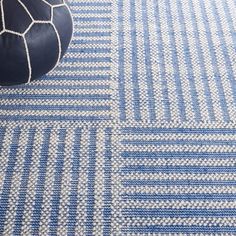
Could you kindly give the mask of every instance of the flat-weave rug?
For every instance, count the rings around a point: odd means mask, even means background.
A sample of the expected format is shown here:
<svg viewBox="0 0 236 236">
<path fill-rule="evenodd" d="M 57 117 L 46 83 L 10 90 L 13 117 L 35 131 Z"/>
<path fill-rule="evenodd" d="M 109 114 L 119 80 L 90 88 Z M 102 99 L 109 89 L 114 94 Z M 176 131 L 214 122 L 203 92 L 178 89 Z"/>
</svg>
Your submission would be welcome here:
<svg viewBox="0 0 236 236">
<path fill-rule="evenodd" d="M 67 236 L 180 235 L 236 235 L 236 0 L 70 0 L 69 4 L 74 18 L 74 35 L 68 52 L 58 67 L 43 78 L 26 85 L 0 88 L 0 235 L 9 236 L 45 236 L 52 235 Z"/>
</svg>

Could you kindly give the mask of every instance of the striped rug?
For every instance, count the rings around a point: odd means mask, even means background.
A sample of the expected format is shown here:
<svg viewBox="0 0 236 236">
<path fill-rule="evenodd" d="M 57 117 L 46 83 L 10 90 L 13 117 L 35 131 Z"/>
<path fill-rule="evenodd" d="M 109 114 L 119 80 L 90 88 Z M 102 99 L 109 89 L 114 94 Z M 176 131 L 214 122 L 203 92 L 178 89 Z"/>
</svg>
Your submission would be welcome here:
<svg viewBox="0 0 236 236">
<path fill-rule="evenodd" d="M 26 85 L 0 88 L 0 236 L 15 236 L 67 236 L 179 235 L 236 235 L 236 0 L 70 0 L 69 4 L 74 18 L 74 36 L 67 54 L 56 69 L 43 78 Z"/>
</svg>

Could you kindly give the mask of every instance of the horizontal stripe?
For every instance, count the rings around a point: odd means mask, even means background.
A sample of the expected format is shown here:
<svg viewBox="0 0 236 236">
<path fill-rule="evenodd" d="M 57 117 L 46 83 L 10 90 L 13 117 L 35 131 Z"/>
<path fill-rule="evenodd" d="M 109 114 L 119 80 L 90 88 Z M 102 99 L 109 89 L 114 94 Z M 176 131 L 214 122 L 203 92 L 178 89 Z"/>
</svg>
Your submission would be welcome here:
<svg viewBox="0 0 236 236">
<path fill-rule="evenodd" d="M 128 180 L 123 180 L 122 183 L 124 187 L 141 186 L 236 186 L 236 179 L 235 181 L 219 180 L 196 180 L 192 179 L 172 180 L 171 179 L 167 180 L 163 179 L 157 180 L 150 180 L 130 179 L 126 179 Z"/>
<path fill-rule="evenodd" d="M 216 158 L 217 159 L 236 158 L 236 152 L 208 152 L 210 153 L 204 152 L 173 152 L 163 152 L 135 151 L 125 151 L 121 153 L 121 157 L 126 158 L 143 159 L 147 159 L 166 158 L 173 159 L 177 158 L 190 159 L 212 159 Z"/>
<path fill-rule="evenodd" d="M 68 85 L 58 84 L 56 85 L 58 90 L 64 89 L 65 90 L 100 90 L 107 90 L 111 87 L 108 85 L 84 85 L 80 84 L 80 85 L 76 87 L 72 85 Z M 30 84 L 28 85 L 24 85 L 16 87 L 12 86 L 13 87 L 9 88 L 9 92 L 12 91 L 14 91 L 14 89 L 18 92 L 20 88 L 25 89 L 27 88 L 28 91 L 33 90 L 31 89 L 40 90 L 46 90 L 50 91 L 51 90 L 55 90 L 55 85 L 49 85 L 45 86 L 44 84 L 40 85 L 41 84 L 34 85 Z"/>
<path fill-rule="evenodd" d="M 22 116 L 4 115 L 0 115 L 0 120 L 3 121 L 10 121 L 8 120 L 17 121 L 57 121 L 64 121 L 65 119 L 68 121 L 95 121 L 110 120 L 110 116 L 101 116 L 103 115 L 97 116 L 90 116 L 92 115 L 84 116 L 75 116 L 59 115 L 61 116 L 47 115 L 37 116 L 32 115 Z"/>
<path fill-rule="evenodd" d="M 181 233 L 185 234 L 189 233 L 193 233 L 197 234 L 202 233 L 206 234 L 207 233 L 214 233 L 212 234 L 219 233 L 236 233 L 236 229 L 235 227 L 225 226 L 215 226 L 209 225 L 203 226 L 193 225 L 189 226 L 179 225 L 165 226 L 154 225 L 150 226 L 138 226 L 126 228 L 121 231 L 124 233 L 135 233 L 139 234 L 146 233 L 144 234 L 151 233 L 174 233 L 172 234 Z"/>
<path fill-rule="evenodd" d="M 81 81 L 100 81 L 100 80 L 104 81 L 108 81 L 110 80 L 110 76 L 106 75 L 90 75 L 86 74 L 88 75 L 80 75 L 82 76 L 74 75 L 59 75 L 61 76 L 57 75 L 56 76 L 54 75 L 50 75 L 46 78 L 44 79 L 50 80 L 54 80 L 58 81 L 68 79 L 66 80 Z"/>
<path fill-rule="evenodd" d="M 127 134 L 151 134 L 170 133 L 192 134 L 190 133 L 198 134 L 236 134 L 236 128 L 197 128 L 199 129 L 193 128 L 149 128 L 131 127 L 127 127 L 129 128 L 124 128 L 122 129 L 122 133 Z"/>
<path fill-rule="evenodd" d="M 97 6 L 108 7 L 112 5 L 112 3 L 111 2 L 107 2 L 103 1 L 105 2 L 94 1 L 92 2 L 88 1 L 82 2 L 83 1 L 79 2 L 71 2 L 70 5 L 72 9 L 74 7 L 72 6 L 81 7 L 85 6 L 88 7 L 92 7 Z"/>
<path fill-rule="evenodd" d="M 63 110 L 67 109 L 79 111 L 102 111 L 100 110 L 108 111 L 110 110 L 110 106 L 89 106 L 83 105 L 85 106 L 67 105 L 55 105 L 57 106 L 50 105 L 52 106 L 46 105 L 42 105 L 44 106 L 38 105 L 2 105 L 1 108 L 3 110 L 13 110 L 17 109 L 20 110 L 40 110 L 44 111 L 45 109 L 48 110 Z"/>
<path fill-rule="evenodd" d="M 204 200 L 217 201 L 221 200 L 223 201 L 227 200 L 228 201 L 232 201 L 236 199 L 236 194 L 232 194 L 230 193 L 226 194 L 222 193 L 192 193 L 194 194 L 188 193 L 184 194 L 180 193 L 176 194 L 149 194 L 141 193 L 138 193 L 134 194 L 123 194 L 122 197 L 123 200 L 129 200 L 148 201 L 158 201 L 165 200 L 169 201 L 174 200 L 182 200 L 186 201 L 199 200 Z"/>
<path fill-rule="evenodd" d="M 206 139 L 194 140 L 188 139 L 190 140 L 163 140 L 165 139 L 159 140 L 143 140 L 139 139 L 133 140 L 126 140 L 126 139 L 121 142 L 121 143 L 127 145 L 134 145 L 138 146 L 147 145 L 153 145 L 157 146 L 164 145 L 187 145 L 191 146 L 196 145 L 220 145 L 235 146 L 236 144 L 236 140 L 210 140 Z"/>
<path fill-rule="evenodd" d="M 75 62 L 79 62 L 83 63 L 88 62 L 90 63 L 94 63 L 98 62 L 96 63 L 107 62 L 111 62 L 111 58 L 107 57 L 95 57 L 85 58 L 87 57 L 79 58 L 70 58 L 66 57 L 68 58 L 64 58 L 63 62 L 68 63 L 66 62 L 71 62 L 71 63 Z"/>
<path fill-rule="evenodd" d="M 199 166 L 193 166 L 189 165 L 183 166 L 178 165 L 170 166 L 172 165 L 160 166 L 151 166 L 139 165 L 136 165 L 132 166 L 126 166 L 122 168 L 121 169 L 122 172 L 127 173 L 134 172 L 153 173 L 159 172 L 168 173 L 174 172 L 179 173 L 197 173 L 201 174 L 206 173 L 234 173 L 236 170 L 236 166 Z"/>
<path fill-rule="evenodd" d="M 111 18 L 109 17 L 74 17 L 74 20 L 80 22 L 94 22 L 92 21 L 99 22 L 111 22 Z"/>
<path fill-rule="evenodd" d="M 0 100 L 5 98 L 10 100 L 11 99 L 23 99 L 27 100 L 41 99 L 48 100 L 52 99 L 56 99 L 63 100 L 61 99 L 76 100 L 95 100 L 93 99 L 100 100 L 108 100 L 110 97 L 110 95 L 96 94 L 79 94 L 75 95 L 69 94 L 62 94 L 64 95 L 58 94 L 22 94 L 13 94 L 7 93 L 9 94 L 1 94 L 1 96 Z"/>
<path fill-rule="evenodd" d="M 172 217 L 172 216 L 179 217 L 185 217 L 198 216 L 215 217 L 236 216 L 236 208 L 220 209 L 209 209 L 211 210 L 205 209 L 176 209 L 172 208 L 168 209 L 164 209 L 164 210 L 159 208 L 157 209 L 151 209 L 137 208 L 135 209 L 125 209 L 122 211 L 124 216 L 153 216 Z"/>
</svg>

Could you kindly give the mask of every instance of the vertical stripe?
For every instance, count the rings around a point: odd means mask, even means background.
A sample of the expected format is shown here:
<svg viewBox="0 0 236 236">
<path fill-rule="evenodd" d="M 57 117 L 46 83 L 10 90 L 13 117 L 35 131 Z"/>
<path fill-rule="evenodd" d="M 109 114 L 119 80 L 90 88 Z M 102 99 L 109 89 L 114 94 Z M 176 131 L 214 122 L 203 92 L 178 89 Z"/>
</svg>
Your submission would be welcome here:
<svg viewBox="0 0 236 236">
<path fill-rule="evenodd" d="M 111 147 L 111 138 L 112 132 L 111 128 L 107 128 L 105 131 L 105 164 L 104 169 L 105 167 L 104 180 L 105 189 L 104 196 L 104 200 L 103 219 L 104 222 L 103 227 L 103 236 L 107 236 L 111 235 L 111 213 L 112 215 L 111 208 L 112 195 L 111 184 L 111 179 L 112 165 L 111 160 L 112 156 Z"/>
<path fill-rule="evenodd" d="M 32 158 L 34 143 L 36 129 L 35 128 L 31 128 L 30 130 L 29 128 L 29 134 L 27 146 L 25 156 L 23 171 L 23 174 L 21 180 L 21 184 L 19 194 L 18 202 L 17 206 L 16 211 L 15 221 L 13 234 L 16 235 L 20 235 L 23 221 L 23 215 L 25 207 L 26 195 L 27 192 L 26 191 L 29 179 L 30 170 L 32 159 Z"/>
<path fill-rule="evenodd" d="M 171 115 L 169 98 L 168 85 L 166 79 L 166 67 L 164 59 L 164 49 L 163 45 L 164 43 L 163 41 L 161 27 L 160 22 L 160 12 L 159 5 L 157 1 L 158 0 L 153 0 L 154 10 L 155 22 L 157 38 L 158 54 L 158 59 L 160 64 L 159 69 L 160 67 L 160 73 L 162 88 L 162 92 L 163 100 L 162 102 L 164 107 L 165 115 L 164 114 L 165 120 L 169 121 L 171 119 Z"/>
<path fill-rule="evenodd" d="M 144 35 L 145 54 L 144 56 L 145 60 L 146 74 L 147 85 L 148 91 L 148 99 L 149 113 L 150 121 L 154 121 L 156 120 L 155 105 L 154 95 L 153 82 L 152 65 L 151 60 L 150 48 L 150 44 L 148 28 L 147 6 L 147 4 L 146 0 L 142 0 L 142 16 Z"/>
<path fill-rule="evenodd" d="M 57 235 L 58 222 L 59 210 L 61 192 L 61 188 L 62 176 L 64 164 L 65 146 L 66 130 L 64 129 L 60 129 L 59 132 L 59 136 L 57 154 L 56 162 L 55 167 L 55 172 L 53 188 L 53 192 L 51 202 L 51 212 L 50 221 L 49 225 L 50 235 Z"/>
<path fill-rule="evenodd" d="M 42 211 L 43 198 L 44 190 L 46 175 L 47 166 L 49 154 L 49 146 L 50 142 L 51 128 L 46 128 L 44 131 L 44 137 L 41 150 L 41 156 L 39 164 L 39 171 L 37 183 L 36 187 L 36 191 L 34 203 L 34 207 L 33 212 L 31 225 L 32 229 L 32 234 L 35 235 L 39 235 L 40 220 Z"/>
<path fill-rule="evenodd" d="M 78 193 L 79 173 L 80 163 L 81 153 L 80 155 L 81 149 L 81 129 L 76 129 L 75 132 L 74 139 L 74 143 L 72 161 L 71 180 L 71 187 L 69 200 L 68 219 L 67 225 L 68 229 L 68 236 L 73 236 L 75 235 L 75 231 L 77 219 L 77 211 Z"/>
<path fill-rule="evenodd" d="M 167 17 L 169 18 L 167 22 L 167 23 L 169 30 L 169 35 L 170 41 L 172 48 L 171 52 L 172 56 L 172 63 L 174 71 L 173 78 L 175 80 L 176 90 L 178 97 L 178 101 L 179 113 L 181 121 L 185 121 L 186 119 L 186 110 L 183 95 L 182 87 L 182 83 L 180 79 L 179 64 L 179 60 L 178 60 L 176 44 L 175 37 L 173 33 L 174 32 L 173 23 L 173 17 L 171 11 L 171 4 L 169 0 L 167 0 L 166 3 L 165 7 Z"/>
<path fill-rule="evenodd" d="M 88 170 L 88 176 L 87 181 L 88 181 L 87 185 L 88 189 L 87 196 L 87 209 L 86 228 L 86 235 L 89 236 L 93 235 L 93 227 L 94 205 L 95 201 L 94 194 L 95 176 L 96 158 L 96 140 L 97 130 L 93 128 L 90 131 L 89 148 L 88 159 L 89 157 Z"/>
<path fill-rule="evenodd" d="M 17 160 L 17 156 L 19 140 L 21 131 L 19 127 L 18 127 L 13 130 L 13 137 L 11 141 L 9 152 L 9 157 L 6 171 L 5 172 L 5 176 L 2 193 L 1 192 L 0 205 L 0 235 L 2 235 L 4 229 L 4 225 L 6 214 L 8 207 L 9 202 L 8 202 L 11 189 L 12 182 L 12 178 L 14 173 L 14 168 Z"/>
<path fill-rule="evenodd" d="M 123 14 L 123 0 L 119 0 L 118 3 L 118 19 L 117 19 L 119 23 L 118 30 L 118 35 L 119 49 L 118 51 L 119 57 L 118 61 L 119 65 L 118 64 L 119 69 L 119 73 L 118 77 L 119 83 L 119 103 L 120 115 L 120 119 L 121 121 L 125 121 L 126 119 L 126 113 L 125 90 L 125 78 L 124 71 L 125 67 L 124 62 L 124 30 L 123 23 L 124 19 Z"/>
<path fill-rule="evenodd" d="M 136 33 L 137 35 L 136 21 L 135 2 L 135 0 L 130 0 L 130 23 L 132 27 L 131 28 L 131 33 L 132 47 L 131 51 L 132 59 L 132 73 L 131 77 L 133 88 L 133 101 L 134 119 L 137 121 L 141 120 L 140 96 L 139 87 L 138 70 L 137 63 L 138 65 L 137 52 L 137 46 L 138 48 L 137 42 L 137 38 Z"/>
</svg>

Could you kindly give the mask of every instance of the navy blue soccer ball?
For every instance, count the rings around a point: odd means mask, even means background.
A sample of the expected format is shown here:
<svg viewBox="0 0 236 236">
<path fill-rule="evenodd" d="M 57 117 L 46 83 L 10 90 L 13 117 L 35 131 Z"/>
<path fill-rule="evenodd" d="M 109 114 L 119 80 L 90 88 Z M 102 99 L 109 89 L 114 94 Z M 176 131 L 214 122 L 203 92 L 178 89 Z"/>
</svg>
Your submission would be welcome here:
<svg viewBox="0 0 236 236">
<path fill-rule="evenodd" d="M 0 11 L 0 85 L 12 85 L 24 83 L 27 83 L 47 73 L 54 68 L 65 53 L 70 43 L 73 31 L 73 27 L 72 18 L 69 9 L 64 0 L 1 0 L 0 3 L 1 6 Z"/>
</svg>

